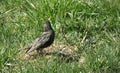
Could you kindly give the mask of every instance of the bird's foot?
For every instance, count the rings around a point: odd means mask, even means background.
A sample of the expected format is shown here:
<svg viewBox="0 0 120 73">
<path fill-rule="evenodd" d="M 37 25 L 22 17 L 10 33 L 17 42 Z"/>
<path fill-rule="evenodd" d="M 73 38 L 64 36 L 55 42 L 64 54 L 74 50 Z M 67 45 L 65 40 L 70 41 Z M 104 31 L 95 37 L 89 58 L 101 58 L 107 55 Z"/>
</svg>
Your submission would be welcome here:
<svg viewBox="0 0 120 73">
<path fill-rule="evenodd" d="M 25 54 L 24 59 L 25 60 L 29 60 L 31 56 L 29 54 Z"/>
</svg>

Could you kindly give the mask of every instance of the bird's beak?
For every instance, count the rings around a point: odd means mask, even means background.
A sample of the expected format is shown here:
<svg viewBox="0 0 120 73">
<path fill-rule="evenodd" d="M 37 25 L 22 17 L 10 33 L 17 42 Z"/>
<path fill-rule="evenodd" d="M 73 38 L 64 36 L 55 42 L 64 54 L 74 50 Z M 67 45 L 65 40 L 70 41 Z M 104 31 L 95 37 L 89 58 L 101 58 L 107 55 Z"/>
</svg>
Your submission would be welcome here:
<svg viewBox="0 0 120 73">
<path fill-rule="evenodd" d="M 48 19 L 50 22 L 50 17 Z"/>
</svg>

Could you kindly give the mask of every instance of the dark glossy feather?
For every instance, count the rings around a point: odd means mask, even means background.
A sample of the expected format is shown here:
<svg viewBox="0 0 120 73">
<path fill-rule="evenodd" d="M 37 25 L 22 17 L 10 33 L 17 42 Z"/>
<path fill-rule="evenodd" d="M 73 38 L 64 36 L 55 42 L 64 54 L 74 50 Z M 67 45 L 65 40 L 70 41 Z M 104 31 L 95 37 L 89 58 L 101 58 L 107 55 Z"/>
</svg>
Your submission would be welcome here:
<svg viewBox="0 0 120 73">
<path fill-rule="evenodd" d="M 26 53 L 29 53 L 35 50 L 40 50 L 41 51 L 45 48 L 49 46 L 53 43 L 55 35 L 54 31 L 51 26 L 49 19 L 44 26 L 44 31 L 46 32 L 42 32 L 44 33 L 34 41 L 32 41 L 34 42 L 30 44 L 26 47 L 27 49 Z"/>
</svg>

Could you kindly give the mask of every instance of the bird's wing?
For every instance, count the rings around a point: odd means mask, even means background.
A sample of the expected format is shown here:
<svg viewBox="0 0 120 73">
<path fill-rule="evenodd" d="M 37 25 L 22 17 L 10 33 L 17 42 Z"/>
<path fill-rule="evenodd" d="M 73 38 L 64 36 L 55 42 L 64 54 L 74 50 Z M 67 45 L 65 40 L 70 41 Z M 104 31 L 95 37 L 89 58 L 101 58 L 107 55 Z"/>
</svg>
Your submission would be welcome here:
<svg viewBox="0 0 120 73">
<path fill-rule="evenodd" d="M 49 39 L 51 34 L 48 32 L 44 32 L 41 36 L 34 41 L 32 47 L 27 51 L 25 52 L 28 53 L 29 53 L 35 50 L 46 43 Z"/>
</svg>

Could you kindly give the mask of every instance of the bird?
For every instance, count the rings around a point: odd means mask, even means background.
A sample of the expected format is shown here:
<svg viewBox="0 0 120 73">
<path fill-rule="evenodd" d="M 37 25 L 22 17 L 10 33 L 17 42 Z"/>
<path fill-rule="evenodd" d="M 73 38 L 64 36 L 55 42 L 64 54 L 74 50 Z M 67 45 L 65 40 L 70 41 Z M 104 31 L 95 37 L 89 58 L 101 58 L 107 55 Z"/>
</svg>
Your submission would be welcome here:
<svg viewBox="0 0 120 73">
<path fill-rule="evenodd" d="M 36 50 L 38 55 L 40 55 L 40 54 L 44 48 L 46 48 L 50 46 L 54 41 L 55 36 L 55 32 L 52 27 L 50 21 L 50 19 L 48 19 L 44 25 L 44 32 L 41 34 L 43 35 L 41 35 L 37 38 L 31 43 L 24 47 L 26 49 L 27 49 L 25 53 L 25 54 L 29 55 L 29 53 L 30 53 L 35 50 Z"/>
</svg>

